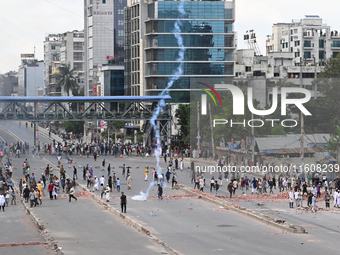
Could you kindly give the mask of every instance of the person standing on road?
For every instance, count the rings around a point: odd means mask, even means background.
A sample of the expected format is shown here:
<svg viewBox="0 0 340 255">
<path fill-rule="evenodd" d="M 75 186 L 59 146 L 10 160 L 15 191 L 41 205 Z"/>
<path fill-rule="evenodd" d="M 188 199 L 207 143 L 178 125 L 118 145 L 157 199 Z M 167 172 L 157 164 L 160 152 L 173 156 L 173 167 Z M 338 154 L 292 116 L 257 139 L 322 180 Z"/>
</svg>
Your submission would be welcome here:
<svg viewBox="0 0 340 255">
<path fill-rule="evenodd" d="M 214 193 L 216 197 L 217 193 L 217 192 L 219 188 L 219 184 L 218 184 L 217 180 L 215 180 L 214 187 Z"/>
<path fill-rule="evenodd" d="M 132 181 L 130 173 L 129 175 L 128 173 L 127 184 L 128 189 L 131 189 L 131 183 Z"/>
<path fill-rule="evenodd" d="M 336 188 L 333 195 L 333 206 L 336 207 L 337 205 L 337 199 L 338 191 Z"/>
<path fill-rule="evenodd" d="M 103 185 L 105 188 L 105 178 L 103 174 L 102 176 L 99 181 L 100 181 L 100 185 Z"/>
<path fill-rule="evenodd" d="M 184 163 L 183 158 L 181 158 L 180 165 L 180 170 L 183 171 L 184 169 Z"/>
<path fill-rule="evenodd" d="M 158 186 L 158 198 L 162 200 L 163 199 L 162 195 L 163 193 L 163 189 L 161 185 L 159 183 Z"/>
<path fill-rule="evenodd" d="M 122 174 L 125 178 L 125 164 L 123 164 L 122 169 Z"/>
<path fill-rule="evenodd" d="M 116 188 L 117 182 L 117 180 L 116 173 L 113 173 L 113 178 L 112 176 L 113 184 L 113 188 Z"/>
<path fill-rule="evenodd" d="M 73 168 L 73 179 L 78 179 L 77 174 L 77 170 L 75 166 Z"/>
<path fill-rule="evenodd" d="M 95 175 L 94 180 L 94 189 L 98 191 L 99 189 L 99 181 L 97 177 Z"/>
<path fill-rule="evenodd" d="M 257 193 L 257 186 L 258 182 L 255 178 L 255 176 L 252 181 L 252 193 L 251 194 Z"/>
<path fill-rule="evenodd" d="M 65 189 L 66 181 L 64 177 L 61 177 L 61 183 L 63 191 L 64 193 L 65 191 Z"/>
<path fill-rule="evenodd" d="M 328 191 L 325 196 L 325 203 L 326 209 L 329 208 L 330 208 L 330 195 Z"/>
<path fill-rule="evenodd" d="M 107 170 L 108 174 L 109 177 L 111 173 L 111 167 L 109 163 Z"/>
<path fill-rule="evenodd" d="M 168 184 L 170 179 L 171 174 L 169 167 L 166 173 L 166 178 Z"/>
<path fill-rule="evenodd" d="M 230 194 L 230 198 L 232 198 L 233 190 L 233 184 L 234 183 L 230 182 L 227 187 Z"/>
<path fill-rule="evenodd" d="M 317 210 L 316 203 L 316 199 L 315 195 L 313 195 L 312 200 L 312 212 L 316 212 Z"/>
<path fill-rule="evenodd" d="M 105 190 L 105 194 L 106 202 L 110 202 L 110 192 L 111 190 L 108 184 L 107 185 Z"/>
<path fill-rule="evenodd" d="M 197 172 L 195 179 L 194 177 L 194 190 L 197 186 L 197 189 L 199 189 L 199 176 Z"/>
<path fill-rule="evenodd" d="M 212 192 L 213 187 L 214 189 L 215 180 L 213 175 L 210 181 L 210 192 Z"/>
<path fill-rule="evenodd" d="M 93 177 L 93 169 L 91 165 L 89 171 L 90 177 Z"/>
<path fill-rule="evenodd" d="M 105 158 L 102 162 L 102 167 L 101 171 L 104 171 L 105 169 L 105 163 L 106 165 Z"/>
<path fill-rule="evenodd" d="M 149 170 L 147 166 L 146 168 L 145 173 L 145 181 L 149 180 L 148 179 L 148 174 Z"/>
<path fill-rule="evenodd" d="M 292 188 L 289 193 L 289 196 L 290 208 L 293 208 L 294 202 L 294 194 Z"/>
<path fill-rule="evenodd" d="M 50 196 L 50 200 L 54 199 L 53 198 L 52 191 L 53 193 L 54 187 L 54 186 L 52 182 L 51 182 L 48 187 L 48 189 Z"/>
<path fill-rule="evenodd" d="M 120 181 L 118 177 L 117 180 L 117 191 L 120 192 Z"/>
<path fill-rule="evenodd" d="M 233 189 L 233 194 L 235 194 L 236 190 L 238 187 L 238 183 L 236 179 L 234 179 L 233 183 L 232 181 Z"/>
<path fill-rule="evenodd" d="M 321 197 L 321 183 L 318 183 L 317 188 L 317 198 L 320 197 Z"/>
<path fill-rule="evenodd" d="M 29 189 L 27 185 L 26 186 L 23 191 L 23 196 L 25 200 L 26 203 L 28 203 L 30 190 Z"/>
<path fill-rule="evenodd" d="M 87 171 L 85 165 L 83 168 L 83 181 L 86 181 L 87 179 L 87 175 L 86 177 Z"/>
<path fill-rule="evenodd" d="M 203 192 L 204 186 L 205 186 L 204 183 L 204 179 L 202 175 L 199 180 L 199 187 L 201 192 Z"/>
<path fill-rule="evenodd" d="M 268 183 L 270 190 L 270 194 L 274 194 L 273 191 L 273 181 L 271 180 L 269 180 Z"/>
<path fill-rule="evenodd" d="M 1 211 L 1 207 L 4 212 L 5 210 L 4 211 L 5 207 L 5 198 L 3 194 L 2 192 L 0 195 L 0 209 Z"/>
<path fill-rule="evenodd" d="M 112 176 L 109 176 L 108 181 L 108 185 L 110 189 L 110 193 L 111 192 L 113 187 L 112 183 L 113 185 L 112 180 Z"/>
<path fill-rule="evenodd" d="M 35 196 L 33 188 L 32 187 L 29 194 L 30 202 L 30 208 L 32 208 L 34 204 L 35 198 Z"/>
<path fill-rule="evenodd" d="M 299 199 L 299 191 L 295 191 L 294 193 L 294 197 L 296 202 L 296 207 L 299 207 L 300 206 Z"/>
<path fill-rule="evenodd" d="M 77 198 L 74 196 L 75 192 L 75 188 L 73 186 L 70 190 L 69 195 L 69 202 L 71 202 L 71 198 L 75 199 L 77 202 Z"/>
<path fill-rule="evenodd" d="M 176 175 L 173 175 L 172 180 L 172 189 L 174 189 L 174 185 L 176 187 L 175 185 L 177 185 Z"/>
<path fill-rule="evenodd" d="M 124 192 L 121 192 L 120 202 L 121 208 L 121 212 L 124 213 L 122 212 L 126 213 L 127 198 L 126 197 L 124 194 Z M 119 181 L 119 178 L 118 179 Z"/>
</svg>

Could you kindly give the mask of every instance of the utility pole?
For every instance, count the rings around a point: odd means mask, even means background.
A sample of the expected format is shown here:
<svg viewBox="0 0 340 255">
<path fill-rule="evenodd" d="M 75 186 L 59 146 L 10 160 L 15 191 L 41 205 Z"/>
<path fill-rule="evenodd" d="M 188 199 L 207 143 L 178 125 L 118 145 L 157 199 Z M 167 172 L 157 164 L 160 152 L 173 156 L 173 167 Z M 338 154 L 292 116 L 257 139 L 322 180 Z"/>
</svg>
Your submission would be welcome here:
<svg viewBox="0 0 340 255">
<path fill-rule="evenodd" d="M 300 140 L 301 146 L 301 164 L 302 172 L 304 172 L 304 116 L 301 110 L 301 141 Z M 303 82 L 302 75 L 303 71 L 302 70 L 302 58 L 300 58 L 300 88 L 303 88 Z"/>
<path fill-rule="evenodd" d="M 255 164 L 254 150 L 255 144 L 255 138 L 254 131 L 254 127 L 252 124 L 251 134 L 252 132 L 252 163 L 254 167 Z M 253 114 L 252 112 L 252 119 L 254 119 Z"/>
<path fill-rule="evenodd" d="M 215 151 L 214 140 L 213 129 L 212 122 L 211 107 L 209 102 L 209 109 L 210 121 L 211 133 L 212 145 L 213 159 L 215 159 Z"/>
<path fill-rule="evenodd" d="M 317 70 L 316 59 L 314 55 L 314 68 L 315 66 L 314 73 L 315 84 L 314 89 L 314 99 L 317 99 L 317 80 L 316 82 L 317 76 Z"/>
<path fill-rule="evenodd" d="M 198 138 L 197 147 L 198 154 L 199 156 L 200 148 L 200 137 L 201 139 L 200 134 L 200 105 L 198 100 L 197 105 L 197 131 L 198 129 L 197 134 L 197 140 Z"/>
</svg>

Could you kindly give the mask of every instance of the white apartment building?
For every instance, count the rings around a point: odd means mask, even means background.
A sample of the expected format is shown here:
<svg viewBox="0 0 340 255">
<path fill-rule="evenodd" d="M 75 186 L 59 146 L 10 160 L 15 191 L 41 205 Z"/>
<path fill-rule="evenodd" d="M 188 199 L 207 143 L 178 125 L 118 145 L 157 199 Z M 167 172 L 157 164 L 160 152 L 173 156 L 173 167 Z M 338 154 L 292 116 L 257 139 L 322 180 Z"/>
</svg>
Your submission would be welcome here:
<svg viewBox="0 0 340 255">
<path fill-rule="evenodd" d="M 272 32 L 273 30 L 272 38 L 269 42 L 268 48 L 268 52 L 289 52 L 293 53 L 293 65 L 301 65 L 306 66 L 311 65 L 324 66 L 326 60 L 337 55 L 340 51 L 340 34 L 336 31 L 332 31 L 330 27 L 323 23 L 323 19 L 316 15 L 307 15 L 299 21 L 293 20 L 292 23 L 278 23 L 273 25 Z"/>
<path fill-rule="evenodd" d="M 57 69 L 60 65 L 60 49 L 62 44 L 63 34 L 49 34 L 45 37 L 44 44 L 44 95 L 53 96 L 58 96 L 61 92 L 59 88 L 57 88 L 57 81 L 55 76 Z"/>
<path fill-rule="evenodd" d="M 106 64 L 110 60 L 116 59 L 121 66 L 124 62 L 124 8 L 126 5 L 126 0 L 84 0 L 85 13 L 84 17 L 85 57 L 85 64 L 84 68 L 85 72 L 85 96 L 92 96 L 94 87 L 99 83 L 99 74 L 98 69 L 102 64 Z"/>
<path fill-rule="evenodd" d="M 70 64 L 70 69 L 75 69 L 74 74 L 76 78 L 78 84 L 80 88 L 84 88 L 84 78 L 85 80 L 84 71 L 84 31 L 74 31 L 70 32 L 63 33 L 62 40 L 62 45 L 60 49 L 60 65 L 66 65 Z"/>
<path fill-rule="evenodd" d="M 42 95 L 44 84 L 44 61 L 39 61 L 35 59 L 22 59 L 19 67 L 18 74 L 18 96 L 25 96 L 29 97 L 44 96 Z"/>
</svg>

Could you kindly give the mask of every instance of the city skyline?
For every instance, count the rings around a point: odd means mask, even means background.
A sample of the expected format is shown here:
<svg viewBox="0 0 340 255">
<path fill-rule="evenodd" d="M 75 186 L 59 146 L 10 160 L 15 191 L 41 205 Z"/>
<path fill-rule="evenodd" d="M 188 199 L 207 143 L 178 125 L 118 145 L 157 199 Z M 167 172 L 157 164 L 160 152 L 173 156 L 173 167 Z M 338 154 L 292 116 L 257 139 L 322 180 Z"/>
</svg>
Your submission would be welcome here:
<svg viewBox="0 0 340 255">
<path fill-rule="evenodd" d="M 0 58 L 0 74 L 10 71 L 17 71 L 20 64 L 20 53 L 33 53 L 35 47 L 36 58 L 43 61 L 43 42 L 46 35 L 52 33 L 63 33 L 67 31 L 82 30 L 84 26 L 83 13 L 84 0 L 78 0 L 69 1 L 63 0 L 40 0 L 34 1 L 14 0 L 12 1 L 3 3 L 2 14 L 0 20 L 0 31 L 4 34 L 0 38 L 0 45 L 1 49 Z M 319 15 L 327 25 L 331 26 L 331 30 L 340 30 L 340 19 L 337 19 L 336 8 L 329 8 L 336 5 L 336 0 L 327 0 L 327 5 L 316 5 L 316 0 L 312 1 L 302 0 L 298 2 L 291 0 L 287 0 L 284 5 L 267 0 L 248 1 L 246 0 L 235 0 L 236 4 L 236 11 L 235 30 L 237 33 L 237 49 L 242 49 L 247 47 L 243 41 L 243 34 L 248 30 L 253 29 L 257 36 L 257 40 L 262 54 L 265 55 L 265 46 L 266 36 L 271 34 L 272 24 L 282 22 L 291 22 L 293 18 L 300 20 L 306 15 Z M 50 22 L 42 22 L 47 18 Z M 12 6 L 16 6 L 15 10 Z"/>
</svg>

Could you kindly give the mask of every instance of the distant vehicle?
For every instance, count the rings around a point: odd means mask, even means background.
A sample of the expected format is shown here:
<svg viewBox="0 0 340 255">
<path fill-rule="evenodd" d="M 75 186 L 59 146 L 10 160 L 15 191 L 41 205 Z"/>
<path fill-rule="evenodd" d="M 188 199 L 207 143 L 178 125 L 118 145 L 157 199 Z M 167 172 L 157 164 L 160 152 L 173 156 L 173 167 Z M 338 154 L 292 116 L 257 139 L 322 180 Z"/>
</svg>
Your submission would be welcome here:
<svg viewBox="0 0 340 255">
<path fill-rule="evenodd" d="M 325 158 L 320 160 L 321 161 L 317 161 L 317 164 L 332 164 L 336 163 L 336 159 L 334 157 L 330 156 L 326 156 Z"/>
</svg>

